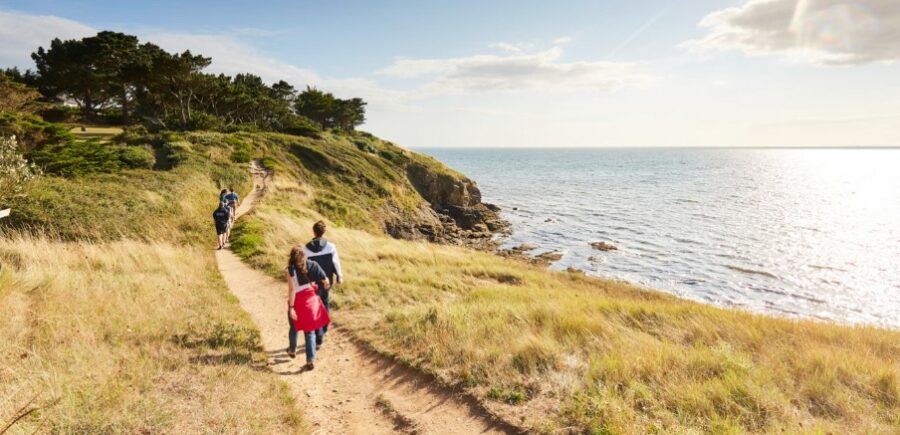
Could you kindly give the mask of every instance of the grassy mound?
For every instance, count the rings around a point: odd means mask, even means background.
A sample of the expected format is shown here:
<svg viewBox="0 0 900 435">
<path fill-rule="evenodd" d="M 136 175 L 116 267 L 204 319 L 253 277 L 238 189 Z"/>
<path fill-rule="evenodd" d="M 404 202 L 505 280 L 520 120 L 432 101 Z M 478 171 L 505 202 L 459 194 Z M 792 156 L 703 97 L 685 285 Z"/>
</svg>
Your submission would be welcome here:
<svg viewBox="0 0 900 435">
<path fill-rule="evenodd" d="M 896 433 L 900 427 L 900 332 L 788 320 L 711 307 L 624 284 L 571 273 L 557 273 L 496 256 L 453 247 L 401 241 L 359 230 L 332 228 L 327 236 L 339 246 L 348 284 L 332 293 L 337 319 L 375 347 L 464 388 L 504 416 L 540 432 L 639 433 Z M 240 252 L 249 262 L 277 277 L 291 245 L 307 241 L 312 223 L 320 217 L 315 204 L 316 190 L 297 187 L 289 174 L 276 175 L 277 187 L 245 222 L 248 248 Z"/>
</svg>

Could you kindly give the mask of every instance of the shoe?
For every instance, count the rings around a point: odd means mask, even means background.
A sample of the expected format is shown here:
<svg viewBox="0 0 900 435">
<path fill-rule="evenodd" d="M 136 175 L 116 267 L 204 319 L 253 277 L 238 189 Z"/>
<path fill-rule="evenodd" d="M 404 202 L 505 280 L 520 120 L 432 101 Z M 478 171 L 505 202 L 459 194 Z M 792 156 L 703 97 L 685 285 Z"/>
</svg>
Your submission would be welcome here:
<svg viewBox="0 0 900 435">
<path fill-rule="evenodd" d="M 217 250 L 221 250 L 223 248 L 221 245 L 217 247 Z"/>
<path fill-rule="evenodd" d="M 312 362 L 307 362 L 305 366 L 303 367 L 305 371 L 310 371 L 314 369 L 314 363 Z"/>
<path fill-rule="evenodd" d="M 296 356 L 296 352 L 289 350 L 286 351 L 286 352 L 288 356 L 292 359 L 294 359 Z"/>
</svg>

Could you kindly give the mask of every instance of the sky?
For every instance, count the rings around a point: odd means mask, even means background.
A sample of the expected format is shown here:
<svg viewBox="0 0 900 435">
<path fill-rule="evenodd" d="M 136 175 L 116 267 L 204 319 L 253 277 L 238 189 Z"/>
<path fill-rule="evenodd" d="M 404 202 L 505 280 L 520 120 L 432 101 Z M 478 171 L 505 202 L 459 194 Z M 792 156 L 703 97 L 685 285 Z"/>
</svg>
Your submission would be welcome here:
<svg viewBox="0 0 900 435">
<path fill-rule="evenodd" d="M 0 67 L 34 68 L 29 54 L 55 37 L 72 40 L 107 29 L 129 33 L 173 51 L 190 50 L 214 58 L 207 72 L 254 73 L 271 82 L 284 79 L 299 88 L 312 85 L 341 97 L 361 97 L 369 102 L 364 130 L 411 148 L 454 147 L 799 146 L 900 146 L 900 0 L 647 0 L 615 1 L 596 0 L 416 1 L 272 1 L 194 0 L 116 1 L 0 0 Z"/>
</svg>

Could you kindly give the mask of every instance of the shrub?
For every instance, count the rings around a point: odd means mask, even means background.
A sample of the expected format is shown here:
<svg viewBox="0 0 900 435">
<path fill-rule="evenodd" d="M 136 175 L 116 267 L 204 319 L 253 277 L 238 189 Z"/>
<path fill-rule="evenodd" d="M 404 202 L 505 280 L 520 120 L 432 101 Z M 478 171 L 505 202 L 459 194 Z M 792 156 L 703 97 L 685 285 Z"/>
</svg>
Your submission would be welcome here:
<svg viewBox="0 0 900 435">
<path fill-rule="evenodd" d="M 232 236 L 231 249 L 239 256 L 245 259 L 264 253 L 262 246 L 264 240 L 263 236 L 266 228 L 262 222 L 252 221 L 240 221 L 233 227 Z"/>
<path fill-rule="evenodd" d="M 149 135 L 150 135 L 146 127 L 142 125 L 127 126 L 123 131 L 123 132 L 113 138 L 116 142 L 122 142 L 133 145 L 143 143 L 147 141 Z"/>
<path fill-rule="evenodd" d="M 361 151 L 372 154 L 375 154 L 377 151 L 372 145 L 367 142 L 361 140 L 357 140 L 354 142 L 357 148 Z"/>
<path fill-rule="evenodd" d="M 235 140 L 237 139 L 230 138 L 228 139 L 233 139 L 227 142 L 234 142 L 231 156 L 231 160 L 236 163 L 247 163 L 251 161 L 252 157 L 252 146 L 248 143 Z"/>
<path fill-rule="evenodd" d="M 185 162 L 187 159 L 191 150 L 191 145 L 189 142 L 181 141 L 176 141 L 172 142 L 166 142 L 163 146 L 165 153 L 166 159 L 168 163 L 167 167 L 171 168 Z"/>
<path fill-rule="evenodd" d="M 402 164 L 406 162 L 408 158 L 402 154 L 387 150 L 383 150 L 378 153 L 382 158 L 396 164 Z"/>
<path fill-rule="evenodd" d="M 0 209 L 11 198 L 21 192 L 26 182 L 40 174 L 40 170 L 32 163 L 28 163 L 20 153 L 19 153 L 15 137 L 8 138 L 0 138 Z"/>
<path fill-rule="evenodd" d="M 238 124 L 232 124 L 224 127 L 220 130 L 225 133 L 248 132 L 258 132 L 259 128 L 256 124 L 248 123 L 242 123 Z"/>
<path fill-rule="evenodd" d="M 39 111 L 40 116 L 45 120 L 49 122 L 71 122 L 75 120 L 79 117 L 80 113 L 79 109 L 76 107 L 72 107 L 60 105 L 52 105 L 54 106 L 47 107 Z"/>
<path fill-rule="evenodd" d="M 47 173 L 70 177 L 94 173 L 115 172 L 121 168 L 120 154 L 118 150 L 95 139 L 83 142 L 75 141 L 47 146 L 33 153 L 32 160 Z"/>
<path fill-rule="evenodd" d="M 20 150 L 27 154 L 32 150 L 50 144 L 64 143 L 73 139 L 67 128 L 61 125 L 47 122 L 35 115 L 21 113 L 3 112 L 0 116 L 0 136 L 5 137 L 16 136 Z"/>
<path fill-rule="evenodd" d="M 120 159 L 127 167 L 137 169 L 151 169 L 155 165 L 156 161 L 152 152 L 148 148 L 137 146 L 132 146 L 123 148 L 120 155 Z"/>
<path fill-rule="evenodd" d="M 319 138 L 318 134 L 321 130 L 321 127 L 316 123 L 308 118 L 301 116 L 294 116 L 289 119 L 282 128 L 282 132 L 289 134 L 308 137 Z"/>
</svg>

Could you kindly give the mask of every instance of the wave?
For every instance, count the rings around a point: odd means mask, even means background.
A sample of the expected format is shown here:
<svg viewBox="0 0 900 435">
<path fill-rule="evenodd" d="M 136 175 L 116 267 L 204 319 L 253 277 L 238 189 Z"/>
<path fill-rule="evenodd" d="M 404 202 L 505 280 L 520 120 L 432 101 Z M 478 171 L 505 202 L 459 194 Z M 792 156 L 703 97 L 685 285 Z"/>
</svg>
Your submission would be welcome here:
<svg viewBox="0 0 900 435">
<path fill-rule="evenodd" d="M 725 265 L 726 268 L 743 273 L 759 275 L 764 276 L 775 279 L 779 279 L 777 276 L 769 272 L 760 270 L 751 269 L 733 265 Z"/>
<path fill-rule="evenodd" d="M 847 270 L 835 267 L 811 264 L 807 266 L 814 269 L 825 270 L 829 270 L 843 272 L 847 272 Z"/>
</svg>

